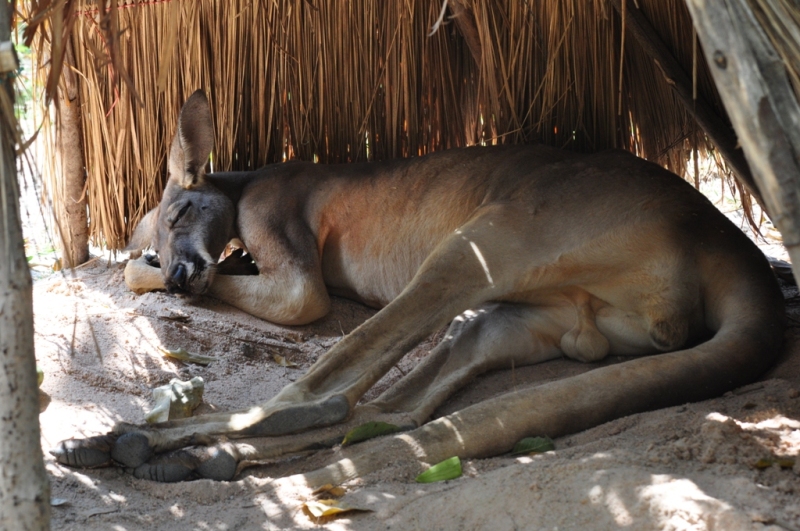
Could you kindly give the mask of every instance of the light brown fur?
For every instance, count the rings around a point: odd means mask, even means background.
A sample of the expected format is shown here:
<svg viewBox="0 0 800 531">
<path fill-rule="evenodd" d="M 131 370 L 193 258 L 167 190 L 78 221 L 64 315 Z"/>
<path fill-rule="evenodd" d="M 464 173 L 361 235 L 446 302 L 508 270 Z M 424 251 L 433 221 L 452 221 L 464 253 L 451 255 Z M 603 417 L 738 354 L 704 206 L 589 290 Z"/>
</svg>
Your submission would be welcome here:
<svg viewBox="0 0 800 531">
<path fill-rule="evenodd" d="M 686 182 L 657 166 L 618 151 L 583 157 L 541 146 L 470 148 L 399 161 L 332 166 L 293 162 L 247 173 L 203 175 L 211 127 L 205 98 L 199 91 L 186 103 L 171 153 L 170 180 L 160 206 L 137 229 L 130 248 L 141 248 L 152 243 L 161 256 L 161 271 L 133 259 L 126 268 L 126 283 L 137 292 L 162 287 L 210 295 L 270 321 L 291 325 L 311 322 L 330 310 L 329 291 L 383 309 L 321 357 L 307 373 L 268 402 L 234 414 L 217 414 L 168 423 L 157 428 L 121 427 L 116 432 L 143 434 L 153 449 L 163 451 L 222 435 L 237 437 L 280 437 L 239 444 L 236 455 L 269 455 L 302 449 L 336 423 L 390 418 L 423 428 L 386 440 L 392 450 L 426 462 L 452 455 L 479 456 L 505 451 L 522 436 L 547 433 L 554 437 L 634 412 L 712 396 L 752 380 L 772 362 L 782 342 L 782 298 L 763 256 L 744 235 Z M 563 355 L 586 362 L 600 360 L 610 353 L 634 356 L 673 352 L 639 359 L 481 404 L 426 425 L 432 411 L 452 393 L 485 370 L 535 363 Z M 369 405 L 355 406 L 366 391 L 420 341 L 452 320 L 447 337 L 419 367 Z M 216 259 L 226 242 L 237 235 L 245 243 L 260 271 L 256 276 L 215 275 Z M 372 449 L 349 457 L 359 471 L 334 464 L 314 478 L 338 481 L 381 465 Z"/>
</svg>

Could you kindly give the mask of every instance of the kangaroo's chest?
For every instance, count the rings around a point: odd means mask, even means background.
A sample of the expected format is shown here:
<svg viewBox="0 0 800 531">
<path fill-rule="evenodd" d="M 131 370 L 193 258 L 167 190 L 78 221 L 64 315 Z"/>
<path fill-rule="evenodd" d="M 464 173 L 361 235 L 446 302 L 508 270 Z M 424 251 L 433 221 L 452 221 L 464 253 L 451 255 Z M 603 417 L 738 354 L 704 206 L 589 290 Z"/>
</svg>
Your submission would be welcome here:
<svg viewBox="0 0 800 531">
<path fill-rule="evenodd" d="M 421 227 L 417 221 L 384 215 L 378 218 L 369 218 L 361 221 L 328 227 L 321 245 L 321 263 L 323 276 L 326 284 L 332 293 L 356 299 L 374 307 L 384 307 L 401 292 L 411 280 L 425 259 L 442 238 L 441 231 L 430 232 Z"/>
</svg>

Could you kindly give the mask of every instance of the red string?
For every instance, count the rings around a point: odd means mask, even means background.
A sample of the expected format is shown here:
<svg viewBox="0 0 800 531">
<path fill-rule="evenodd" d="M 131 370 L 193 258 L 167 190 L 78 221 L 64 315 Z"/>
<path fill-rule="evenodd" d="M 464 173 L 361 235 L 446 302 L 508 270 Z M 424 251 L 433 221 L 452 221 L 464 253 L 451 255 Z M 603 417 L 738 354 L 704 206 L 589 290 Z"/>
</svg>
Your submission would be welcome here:
<svg viewBox="0 0 800 531">
<path fill-rule="evenodd" d="M 129 4 L 117 5 L 115 9 L 123 9 L 132 8 L 151 5 L 162 4 L 171 2 L 174 0 L 150 0 L 148 1 Z M 100 11 L 99 7 L 95 9 L 80 11 L 76 11 L 76 15 L 84 15 L 86 16 L 98 14 Z"/>
</svg>

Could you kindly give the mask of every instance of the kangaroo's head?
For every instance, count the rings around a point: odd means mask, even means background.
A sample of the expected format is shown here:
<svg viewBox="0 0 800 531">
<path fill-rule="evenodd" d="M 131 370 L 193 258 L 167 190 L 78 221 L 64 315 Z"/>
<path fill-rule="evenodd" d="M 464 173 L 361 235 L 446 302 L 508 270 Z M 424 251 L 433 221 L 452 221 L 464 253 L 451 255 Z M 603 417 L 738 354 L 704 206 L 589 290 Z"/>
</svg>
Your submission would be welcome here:
<svg viewBox="0 0 800 531">
<path fill-rule="evenodd" d="M 178 128 L 171 145 L 168 162 L 169 177 L 161 202 L 140 221 L 125 251 L 138 251 L 150 246 L 158 253 L 167 291 L 197 295 L 205 292 L 213 279 L 218 259 L 227 244 L 234 235 L 235 207 L 230 199 L 205 179 L 205 169 L 214 144 L 213 128 L 207 100 L 203 92 L 198 90 L 186 102 L 180 112 Z"/>
</svg>

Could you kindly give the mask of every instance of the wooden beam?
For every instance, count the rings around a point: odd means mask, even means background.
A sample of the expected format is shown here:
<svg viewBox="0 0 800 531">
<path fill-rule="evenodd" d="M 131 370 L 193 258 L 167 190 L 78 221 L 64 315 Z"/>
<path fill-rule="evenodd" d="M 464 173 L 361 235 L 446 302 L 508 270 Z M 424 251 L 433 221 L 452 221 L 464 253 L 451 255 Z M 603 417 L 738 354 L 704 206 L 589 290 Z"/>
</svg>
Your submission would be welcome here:
<svg viewBox="0 0 800 531">
<path fill-rule="evenodd" d="M 792 260 L 795 278 L 800 279 L 800 156 L 800 107 L 787 76 L 786 68 L 745 0 L 686 0 L 716 84 L 759 188 L 762 192 L 772 219 L 781 233 Z"/>
<path fill-rule="evenodd" d="M 627 1 L 625 8 L 625 29 L 654 61 L 663 74 L 667 82 L 693 117 L 722 155 L 733 172 L 751 195 L 757 198 L 760 204 L 765 205 L 760 192 L 754 181 L 750 168 L 742 152 L 738 147 L 736 135 L 726 120 L 719 116 L 702 96 L 693 99 L 692 80 L 659 36 L 649 21 L 631 0 L 611 0 L 613 7 L 622 15 L 622 1 Z"/>
</svg>

